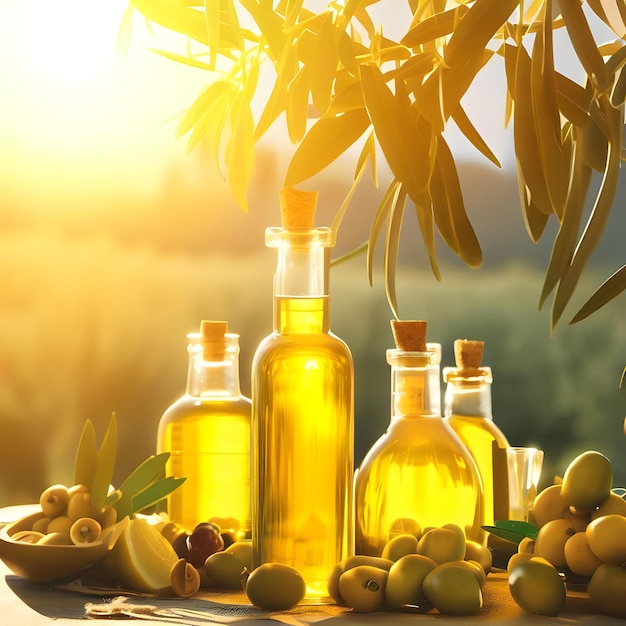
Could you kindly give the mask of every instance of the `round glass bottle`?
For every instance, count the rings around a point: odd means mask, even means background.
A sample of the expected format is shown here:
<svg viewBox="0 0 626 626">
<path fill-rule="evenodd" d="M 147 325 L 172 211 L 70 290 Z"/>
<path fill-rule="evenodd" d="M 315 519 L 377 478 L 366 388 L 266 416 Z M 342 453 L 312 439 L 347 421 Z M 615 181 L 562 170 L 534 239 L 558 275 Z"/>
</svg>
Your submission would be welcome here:
<svg viewBox="0 0 626 626">
<path fill-rule="evenodd" d="M 387 360 L 391 367 L 391 420 L 388 428 L 366 455 L 355 477 L 356 533 L 355 553 L 379 556 L 386 542 L 395 535 L 408 532 L 419 536 L 426 527 L 439 527 L 449 523 L 457 524 L 464 530 L 467 538 L 483 542 L 482 519 L 482 489 L 476 465 L 466 447 L 441 415 L 440 370 L 441 344 L 429 343 L 420 350 L 387 349 Z"/>
<path fill-rule="evenodd" d="M 227 332 L 227 322 L 202 321 L 201 332 L 188 334 L 189 367 L 185 394 L 167 409 L 160 420 L 157 439 L 157 452 L 170 452 L 167 470 L 171 476 L 186 477 L 186 481 L 167 498 L 168 517 L 190 529 L 200 522 L 215 520 L 225 532 L 230 532 L 237 540 L 250 536 L 251 503 L 250 486 L 250 429 L 251 401 L 241 394 L 239 376 L 239 335 Z"/>
<path fill-rule="evenodd" d="M 327 228 L 313 228 L 312 223 L 317 194 L 286 190 L 281 197 L 283 205 L 283 227 L 266 229 L 266 245 L 277 250 L 278 258 L 274 280 L 274 331 L 259 344 L 252 363 L 252 488 L 253 497 L 252 520 L 253 566 L 274 561 L 295 567 L 306 581 L 308 598 L 327 597 L 326 582 L 333 567 L 352 552 L 353 412 L 353 361 L 347 345 L 329 330 L 329 300 L 328 283 L 330 248 L 334 243 L 333 232 Z M 297 215 L 304 205 L 308 216 Z"/>
<path fill-rule="evenodd" d="M 491 387 L 493 380 L 491 368 L 480 366 L 484 342 L 465 340 L 456 340 L 454 345 L 456 358 L 456 367 L 447 367 L 443 369 L 443 378 L 446 385 L 444 400 L 444 415 L 447 421 L 459 436 L 474 458 L 482 480 L 484 509 L 484 524 L 493 525 L 496 519 L 509 519 L 506 450 L 509 445 L 507 438 L 494 421 L 492 414 Z"/>
</svg>

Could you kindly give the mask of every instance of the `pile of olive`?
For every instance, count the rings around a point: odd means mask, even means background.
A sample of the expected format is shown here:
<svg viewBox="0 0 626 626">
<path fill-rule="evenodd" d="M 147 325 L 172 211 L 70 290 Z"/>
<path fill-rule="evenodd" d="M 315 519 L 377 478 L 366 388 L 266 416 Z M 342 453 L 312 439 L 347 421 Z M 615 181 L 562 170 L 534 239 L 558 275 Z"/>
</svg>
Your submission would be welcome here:
<svg viewBox="0 0 626 626">
<path fill-rule="evenodd" d="M 441 614 L 454 615 L 473 615 L 482 607 L 482 589 L 491 568 L 491 553 L 488 548 L 474 541 L 467 540 L 461 528 L 454 524 L 448 524 L 441 527 L 426 530 L 419 538 L 410 534 L 397 535 L 386 544 L 380 557 L 359 555 L 348 558 L 336 565 L 328 580 L 328 592 L 338 604 L 347 606 L 358 612 L 370 612 L 382 610 L 406 610 L 410 608 L 423 612 L 436 608 Z"/>
<path fill-rule="evenodd" d="M 518 552 L 511 557 L 508 566 L 510 592 L 516 602 L 527 612 L 549 616 L 557 616 L 566 604 L 566 581 L 586 584 L 590 599 L 596 612 L 616 617 L 626 618 L 626 500 L 612 490 L 613 475 L 610 461 L 597 451 L 587 451 L 578 456 L 568 465 L 561 483 L 548 486 L 536 496 L 528 519 L 540 528 L 535 539 L 525 538 L 519 543 Z"/>
<path fill-rule="evenodd" d="M 215 587 L 243 591 L 254 606 L 269 611 L 280 611 L 292 608 L 304 597 L 306 585 L 301 575 L 292 567 L 277 563 L 265 563 L 252 570 L 252 543 L 248 541 L 225 542 L 218 523 L 210 522 L 199 523 L 192 531 L 182 529 L 173 523 L 166 524 L 160 531 L 171 542 L 178 556 L 195 567 L 199 575 L 199 585 L 203 587 Z"/>
<path fill-rule="evenodd" d="M 12 535 L 13 541 L 52 545 L 77 545 L 93 543 L 99 540 L 102 529 L 115 524 L 117 516 L 116 510 L 112 506 L 107 506 L 97 511 L 93 509 L 90 490 L 85 485 L 74 485 L 69 488 L 63 485 L 53 485 L 42 492 L 39 503 L 41 507 L 42 516 L 37 519 L 30 530 L 23 530 Z"/>
</svg>

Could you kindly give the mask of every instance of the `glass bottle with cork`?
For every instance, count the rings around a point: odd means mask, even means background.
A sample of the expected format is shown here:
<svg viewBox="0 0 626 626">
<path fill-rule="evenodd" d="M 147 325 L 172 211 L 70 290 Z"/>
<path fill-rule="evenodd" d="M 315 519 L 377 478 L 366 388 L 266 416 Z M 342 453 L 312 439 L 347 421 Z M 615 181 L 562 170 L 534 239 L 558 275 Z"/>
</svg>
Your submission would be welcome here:
<svg viewBox="0 0 626 626">
<path fill-rule="evenodd" d="M 492 372 L 489 367 L 481 366 L 484 346 L 484 341 L 457 339 L 454 343 L 454 350 L 456 367 L 444 367 L 443 378 L 446 385 L 444 400 L 444 414 L 447 421 L 463 441 L 475 460 L 482 480 L 484 500 L 484 523 L 492 526 L 495 520 L 509 519 L 506 450 L 509 445 L 506 437 L 493 420 L 491 396 Z"/>
<path fill-rule="evenodd" d="M 199 523 L 211 520 L 216 522 L 223 532 L 229 532 L 236 540 L 250 537 L 251 502 L 250 485 L 250 433 L 251 401 L 241 393 L 239 374 L 239 335 L 228 332 L 228 322 L 202 320 L 199 333 L 188 333 L 189 363 L 186 392 L 164 412 L 159 424 L 157 439 L 157 452 L 170 452 L 167 472 L 174 477 L 186 477 L 186 481 L 168 497 L 167 506 L 169 518 L 191 530 Z"/>
<path fill-rule="evenodd" d="M 277 250 L 278 259 L 274 276 L 274 330 L 259 345 L 252 363 L 252 487 L 253 498 L 252 521 L 253 567 L 272 561 L 292 566 L 300 572 L 307 585 L 306 597 L 319 600 L 327 596 L 326 582 L 333 567 L 352 552 L 353 414 L 353 360 L 347 345 L 329 330 L 329 283 L 330 249 L 334 244 L 334 233 L 327 227 L 313 227 L 318 193 L 287 189 L 281 192 L 282 227 L 266 228 L 266 245 Z"/>
<path fill-rule="evenodd" d="M 441 414 L 441 389 L 440 376 L 441 344 L 426 342 L 426 322 L 419 320 L 391 321 L 396 348 L 387 350 L 387 360 L 391 367 L 391 419 L 388 429 L 376 442 L 366 455 L 355 477 L 356 535 L 356 554 L 380 556 L 385 543 L 397 534 L 410 533 L 419 537 L 424 529 L 452 523 L 462 528 L 467 538 L 482 542 L 485 538 L 482 529 L 482 489 L 477 468 L 468 450 Z"/>
</svg>

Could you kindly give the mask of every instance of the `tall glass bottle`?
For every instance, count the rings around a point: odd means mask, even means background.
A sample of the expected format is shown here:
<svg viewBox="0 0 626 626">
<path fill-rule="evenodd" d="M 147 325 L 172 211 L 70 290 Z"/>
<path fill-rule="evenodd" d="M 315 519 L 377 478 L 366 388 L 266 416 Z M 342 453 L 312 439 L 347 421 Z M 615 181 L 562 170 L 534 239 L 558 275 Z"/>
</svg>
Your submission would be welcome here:
<svg viewBox="0 0 626 626">
<path fill-rule="evenodd" d="M 252 521 L 253 567 L 274 561 L 295 567 L 305 579 L 308 598 L 321 598 L 327 595 L 326 581 L 333 567 L 352 552 L 353 408 L 353 362 L 348 346 L 329 330 L 329 293 L 328 288 L 330 247 L 335 244 L 331 229 L 312 227 L 317 194 L 288 189 L 281 193 L 282 227 L 266 229 L 266 245 L 277 250 L 278 257 L 274 279 L 274 331 L 259 344 L 252 363 L 252 488 L 253 498 Z"/>
<path fill-rule="evenodd" d="M 356 554 L 380 555 L 385 544 L 394 535 L 408 532 L 419 536 L 426 527 L 439 527 L 449 523 L 457 524 L 464 530 L 467 538 L 483 542 L 482 519 L 482 490 L 477 468 L 468 450 L 441 415 L 440 367 L 441 345 L 425 341 L 426 321 L 393 321 L 392 325 L 397 348 L 387 350 L 387 360 L 391 367 L 391 420 L 387 430 L 367 453 L 355 477 L 356 533 Z"/>
<path fill-rule="evenodd" d="M 241 394 L 239 375 L 239 335 L 228 332 L 227 322 L 202 320 L 200 333 L 188 334 L 189 367 L 185 394 L 167 409 L 160 420 L 157 439 L 157 452 L 170 452 L 167 470 L 171 476 L 186 477 L 186 481 L 168 497 L 168 513 L 171 519 L 190 529 L 198 523 L 213 519 L 226 531 L 239 539 L 249 537 L 251 513 L 250 474 L 250 432 L 251 400 Z"/>
<path fill-rule="evenodd" d="M 456 363 L 456 367 L 447 367 L 442 370 L 446 389 L 444 399 L 444 415 L 448 422 L 468 448 L 476 463 L 482 480 L 484 497 L 484 524 L 493 525 L 495 519 L 508 519 L 508 497 L 506 449 L 509 445 L 506 437 L 493 420 L 491 396 L 492 373 L 490 367 L 481 367 L 484 341 L 456 340 L 454 344 Z"/>
</svg>

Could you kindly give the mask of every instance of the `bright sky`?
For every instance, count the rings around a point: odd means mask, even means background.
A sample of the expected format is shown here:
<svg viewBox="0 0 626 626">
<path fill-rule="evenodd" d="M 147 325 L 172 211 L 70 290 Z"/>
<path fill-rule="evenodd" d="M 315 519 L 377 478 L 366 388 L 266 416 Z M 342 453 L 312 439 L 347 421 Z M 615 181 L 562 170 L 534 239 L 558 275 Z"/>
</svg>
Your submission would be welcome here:
<svg viewBox="0 0 626 626">
<path fill-rule="evenodd" d="M 198 90 L 197 73 L 193 77 L 185 69 L 163 59 L 149 49 L 155 45 L 141 23 L 126 59 L 115 55 L 117 31 L 127 4 L 126 0 L 32 0 L 3 0 L 0 4 L 0 139 L 2 143 L 2 170 L 18 175 L 18 182 L 26 183 L 29 177 L 42 175 L 44 185 L 47 171 L 59 182 L 70 182 L 97 177 L 116 178 L 120 185 L 151 187 L 153 174 L 170 161 L 174 152 L 184 154 L 184 142 L 175 140 L 173 117 L 190 103 Z"/>
<path fill-rule="evenodd" d="M 71 186 L 77 191 L 97 182 L 151 191 L 159 188 L 159 178 L 168 164 L 185 154 L 185 141 L 174 139 L 175 117 L 191 103 L 202 86 L 202 73 L 162 58 L 151 51 L 151 47 L 169 48 L 159 32 L 159 39 L 155 41 L 140 21 L 134 30 L 132 44 L 126 58 L 116 57 L 114 53 L 118 28 L 128 0 L 1 0 L 0 5 L 0 141 L 3 149 L 0 158 L 0 189 L 17 188 L 31 193 L 38 188 L 44 196 L 60 185 Z M 475 123 L 502 162 L 512 158 L 510 134 L 503 131 L 503 77 L 501 68 L 494 68 L 483 76 L 468 101 Z M 455 149 L 456 157 L 476 154 L 462 141 Z"/>
</svg>

